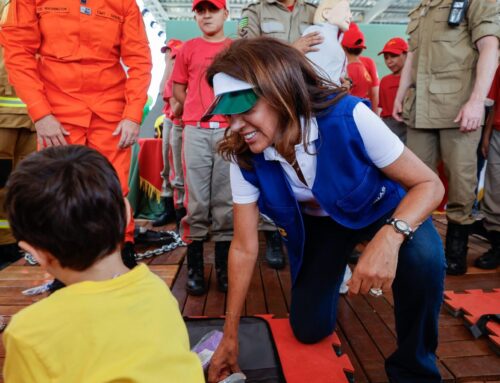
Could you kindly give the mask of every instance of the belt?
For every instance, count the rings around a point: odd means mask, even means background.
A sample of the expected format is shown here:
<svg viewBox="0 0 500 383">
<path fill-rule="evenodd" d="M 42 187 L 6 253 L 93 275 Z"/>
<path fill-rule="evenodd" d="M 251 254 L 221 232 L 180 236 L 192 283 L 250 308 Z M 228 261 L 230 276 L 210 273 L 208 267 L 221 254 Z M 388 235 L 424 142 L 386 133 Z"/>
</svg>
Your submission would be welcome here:
<svg viewBox="0 0 500 383">
<path fill-rule="evenodd" d="M 10 97 L 0 96 L 0 106 L 3 107 L 23 108 L 27 107 L 26 106 L 19 98 L 15 97 Z"/>
<path fill-rule="evenodd" d="M 200 128 L 209 129 L 213 129 L 226 128 L 230 125 L 226 122 L 210 121 L 206 122 L 202 121 L 203 122 L 195 121 L 184 121 L 184 126 L 194 126 Z"/>
</svg>

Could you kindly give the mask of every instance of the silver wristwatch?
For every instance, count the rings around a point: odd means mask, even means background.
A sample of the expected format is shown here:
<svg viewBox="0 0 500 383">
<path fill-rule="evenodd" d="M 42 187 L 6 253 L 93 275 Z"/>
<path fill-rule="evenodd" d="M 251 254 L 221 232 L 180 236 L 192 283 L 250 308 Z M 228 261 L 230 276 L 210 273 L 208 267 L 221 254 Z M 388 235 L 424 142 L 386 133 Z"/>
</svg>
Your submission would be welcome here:
<svg viewBox="0 0 500 383">
<path fill-rule="evenodd" d="M 395 218 L 391 218 L 387 219 L 386 224 L 393 226 L 394 230 L 399 233 L 402 234 L 409 240 L 413 238 L 414 232 L 413 230 L 408 223 L 402 220 Z"/>
</svg>

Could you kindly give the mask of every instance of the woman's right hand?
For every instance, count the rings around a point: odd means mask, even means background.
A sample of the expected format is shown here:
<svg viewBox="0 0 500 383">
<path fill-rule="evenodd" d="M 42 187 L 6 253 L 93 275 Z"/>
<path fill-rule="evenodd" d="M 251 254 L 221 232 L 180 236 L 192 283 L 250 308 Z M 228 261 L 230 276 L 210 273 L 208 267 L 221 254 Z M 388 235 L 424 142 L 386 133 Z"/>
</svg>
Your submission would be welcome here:
<svg viewBox="0 0 500 383">
<path fill-rule="evenodd" d="M 229 339 L 224 336 L 213 356 L 208 371 L 208 383 L 217 383 L 224 379 L 233 373 L 241 371 L 237 363 L 238 359 L 238 338 Z"/>
</svg>

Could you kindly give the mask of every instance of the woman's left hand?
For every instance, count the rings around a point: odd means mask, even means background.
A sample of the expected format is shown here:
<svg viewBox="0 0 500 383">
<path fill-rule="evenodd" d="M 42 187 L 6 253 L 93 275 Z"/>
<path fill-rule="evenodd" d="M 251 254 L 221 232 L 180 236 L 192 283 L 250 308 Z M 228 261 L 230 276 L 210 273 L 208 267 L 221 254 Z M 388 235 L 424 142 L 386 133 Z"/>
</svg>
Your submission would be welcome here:
<svg viewBox="0 0 500 383">
<path fill-rule="evenodd" d="M 360 257 L 358 262 L 354 270 L 352 277 L 348 283 L 350 293 L 355 294 L 365 294 L 369 292 L 371 288 L 381 289 L 385 292 L 390 290 L 396 273 L 399 249 L 404 240 L 404 236 L 398 233 L 389 225 L 384 225 L 368 244 Z"/>
</svg>

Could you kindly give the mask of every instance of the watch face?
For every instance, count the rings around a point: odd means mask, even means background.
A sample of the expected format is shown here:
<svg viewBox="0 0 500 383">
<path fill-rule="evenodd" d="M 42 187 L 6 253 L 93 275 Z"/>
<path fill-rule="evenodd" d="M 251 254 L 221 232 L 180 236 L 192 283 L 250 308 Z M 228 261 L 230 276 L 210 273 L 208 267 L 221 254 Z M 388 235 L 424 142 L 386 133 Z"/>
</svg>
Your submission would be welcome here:
<svg viewBox="0 0 500 383">
<path fill-rule="evenodd" d="M 396 220 L 394 224 L 397 229 L 403 232 L 407 232 L 409 229 L 409 227 L 407 223 L 403 221 L 399 220 Z"/>
</svg>

